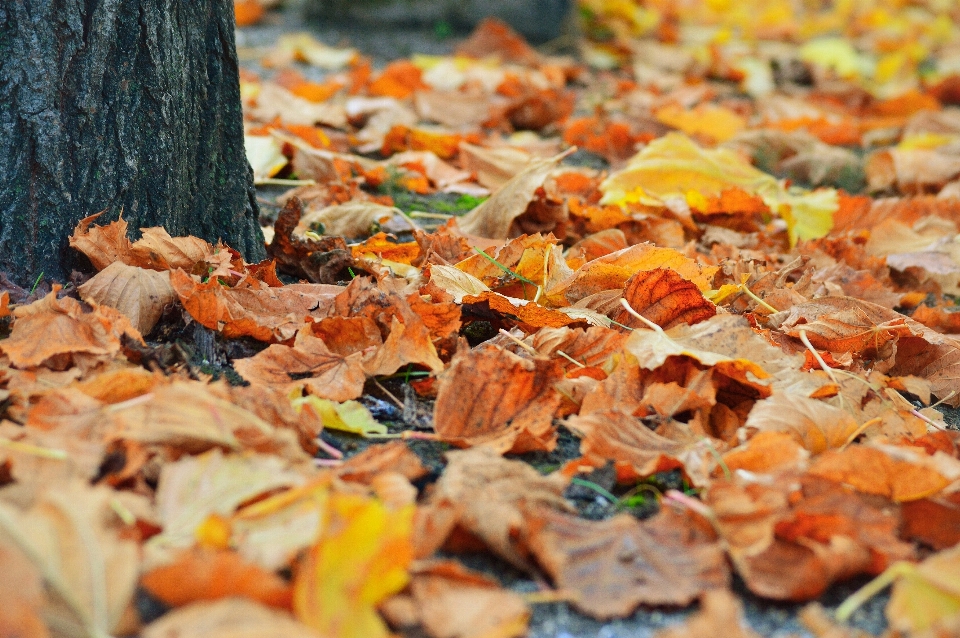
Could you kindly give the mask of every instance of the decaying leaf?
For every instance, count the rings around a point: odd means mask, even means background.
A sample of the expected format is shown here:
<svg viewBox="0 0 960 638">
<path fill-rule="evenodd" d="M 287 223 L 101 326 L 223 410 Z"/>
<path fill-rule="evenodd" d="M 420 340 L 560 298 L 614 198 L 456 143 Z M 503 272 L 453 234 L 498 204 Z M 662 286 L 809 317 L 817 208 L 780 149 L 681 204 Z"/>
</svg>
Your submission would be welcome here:
<svg viewBox="0 0 960 638">
<path fill-rule="evenodd" d="M 548 159 L 533 160 L 522 170 L 506 182 L 478 207 L 462 218 L 458 219 L 458 226 L 464 233 L 492 239 L 506 239 L 521 233 L 512 231 L 516 219 L 523 215 L 534 198 L 536 192 L 550 173 L 555 169 L 565 153 Z"/>
<path fill-rule="evenodd" d="M 627 514 L 604 521 L 587 521 L 557 512 L 538 512 L 534 519 L 531 546 L 537 560 L 551 576 L 559 588 L 575 590 L 577 597 L 571 602 L 578 610 L 599 619 L 627 616 L 640 604 L 659 605 L 686 605 L 707 590 L 725 587 L 729 577 L 723 553 L 720 546 L 679 525 L 683 517 L 673 518 L 669 527 L 653 523 L 642 523 Z"/>
<path fill-rule="evenodd" d="M 345 356 L 331 352 L 323 340 L 313 335 L 308 325 L 298 331 L 292 346 L 274 344 L 250 358 L 235 360 L 234 366 L 238 373 L 252 383 L 265 385 L 287 394 L 294 390 L 305 389 L 315 396 L 336 401 L 345 401 L 357 398 L 361 394 L 366 377 L 363 370 L 360 352 Z"/>
<path fill-rule="evenodd" d="M 562 377 L 562 370 L 555 361 L 542 359 L 524 359 L 508 351 L 496 348 L 487 348 L 456 355 L 449 369 L 440 380 L 434 412 L 434 428 L 442 439 L 460 446 L 487 445 L 502 453 L 554 449 L 557 434 L 552 425 L 552 415 L 562 398 L 552 385 Z"/>
<path fill-rule="evenodd" d="M 127 336 L 142 343 L 142 338 L 126 316 L 107 306 L 95 306 L 92 312 L 87 312 L 80 302 L 68 297 L 58 299 L 55 291 L 51 292 L 41 302 L 17 308 L 13 313 L 17 320 L 9 337 L 5 339 L 0 347 L 14 365 L 23 368 L 49 364 L 56 369 L 63 369 L 72 358 L 88 356 L 94 359 L 106 360 L 120 352 L 122 336 Z"/>
<path fill-rule="evenodd" d="M 404 593 L 387 601 L 381 610 L 392 625 L 408 628 L 422 626 L 424 631 L 433 638 L 480 638 L 486 636 L 496 636 L 500 638 L 518 638 L 526 634 L 530 611 L 519 594 L 501 588 L 497 581 L 466 569 L 456 562 L 438 560 L 415 564 L 411 571 L 411 581 Z"/>
<path fill-rule="evenodd" d="M 322 314 L 340 291 L 341 287 L 322 284 L 298 284 L 280 287 L 271 287 L 255 280 L 246 279 L 231 288 L 212 278 L 203 284 L 181 270 L 171 272 L 171 283 L 185 309 L 202 325 L 221 332 L 228 337 L 251 336 L 262 341 L 283 340 L 291 338 L 302 325 L 305 318 L 315 313 Z"/>
<path fill-rule="evenodd" d="M 448 465 L 430 497 L 430 504 L 436 507 L 445 505 L 453 510 L 452 525 L 448 526 L 440 538 L 432 539 L 436 547 L 442 545 L 451 531 L 458 528 L 478 539 L 499 556 L 521 568 L 528 568 L 527 550 L 522 544 L 529 529 L 531 512 L 542 507 L 568 512 L 571 508 L 561 495 L 568 481 L 557 474 L 543 476 L 523 462 L 502 459 L 496 452 L 486 447 L 478 447 L 470 450 L 447 452 Z"/>
<path fill-rule="evenodd" d="M 150 332 L 159 319 L 165 306 L 174 302 L 178 298 L 171 285 L 169 272 L 152 270 L 128 265 L 116 260 L 79 288 L 83 299 L 115 308 L 125 315 L 141 334 L 146 335 Z"/>
<path fill-rule="evenodd" d="M 667 329 L 679 324 L 694 324 L 714 316 L 717 312 L 716 306 L 705 298 L 695 285 L 671 269 L 655 269 L 641 272 L 634 275 L 625 283 L 623 297 L 635 311 L 662 328 Z M 644 325 L 623 308 L 618 308 L 611 318 L 617 322 L 632 328 Z"/>
<path fill-rule="evenodd" d="M 291 589 L 288 583 L 275 574 L 244 561 L 236 552 L 225 550 L 193 549 L 179 553 L 173 562 L 156 568 L 146 573 L 139 583 L 154 596 L 172 607 L 178 607 L 198 601 L 209 601 L 235 597 L 253 600 L 269 606 L 289 609 L 291 605 Z"/>
</svg>

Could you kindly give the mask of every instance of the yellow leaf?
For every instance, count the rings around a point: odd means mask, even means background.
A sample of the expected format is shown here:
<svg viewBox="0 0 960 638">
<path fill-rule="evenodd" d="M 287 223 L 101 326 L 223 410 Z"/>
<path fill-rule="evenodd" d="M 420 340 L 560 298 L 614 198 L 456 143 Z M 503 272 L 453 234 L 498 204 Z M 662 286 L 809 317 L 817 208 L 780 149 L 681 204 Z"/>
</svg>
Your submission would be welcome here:
<svg viewBox="0 0 960 638">
<path fill-rule="evenodd" d="M 783 194 L 779 211 L 782 217 L 787 223 L 791 247 L 795 246 L 798 240 L 816 239 L 827 235 L 833 226 L 833 214 L 839 209 L 839 199 L 837 193 L 834 189 L 819 189 L 811 192 L 800 189 L 791 189 Z"/>
<path fill-rule="evenodd" d="M 294 608 L 297 618 L 323 635 L 344 638 L 378 638 L 388 636 L 388 631 L 376 611 L 376 606 L 386 598 L 402 589 L 409 579 L 408 568 L 413 558 L 412 536 L 414 505 L 409 505 L 393 512 L 379 501 L 369 497 L 351 494 L 333 494 L 329 499 L 326 520 L 319 538 L 299 566 L 294 583 Z"/>
<path fill-rule="evenodd" d="M 265 136 L 245 135 L 244 142 L 247 158 L 253 170 L 256 179 L 268 178 L 275 175 L 287 165 L 287 158 L 283 155 L 281 143 L 272 136 Z"/>
<path fill-rule="evenodd" d="M 684 134 L 671 133 L 653 141 L 630 160 L 624 170 L 614 173 L 601 184 L 600 189 L 604 194 L 600 204 L 620 204 L 634 202 L 652 206 L 662 206 L 665 201 L 673 197 L 685 197 L 688 192 L 695 191 L 706 197 L 721 195 L 723 191 L 735 187 L 765 198 L 779 196 L 783 189 L 775 178 L 757 169 L 737 153 L 725 148 L 703 149 Z"/>
<path fill-rule="evenodd" d="M 727 108 L 710 104 L 701 104 L 693 109 L 686 109 L 676 104 L 670 104 L 659 109 L 655 114 L 655 118 L 660 122 L 690 135 L 696 135 L 708 138 L 718 143 L 724 142 L 734 137 L 746 127 L 746 120 L 735 112 Z"/>
<path fill-rule="evenodd" d="M 303 405 L 310 405 L 322 419 L 324 427 L 337 430 L 349 432 L 363 436 L 374 434 L 387 434 L 387 426 L 376 421 L 367 409 L 361 404 L 356 401 L 348 401 L 340 403 L 310 395 L 305 397 L 296 398 L 292 401 L 295 408 L 301 409 Z"/>
<path fill-rule="evenodd" d="M 872 76 L 874 72 L 875 62 L 864 55 L 859 54 L 849 40 L 843 37 L 828 37 L 815 39 L 803 45 L 800 50 L 800 58 L 804 61 L 832 70 L 840 76 L 846 78 L 859 77 L 863 78 Z"/>
<path fill-rule="evenodd" d="M 799 239 L 811 239 L 825 236 L 832 226 L 833 213 L 838 209 L 838 197 L 834 189 L 821 189 L 813 192 L 798 188 L 787 188 L 774 177 L 757 169 L 735 151 L 726 148 L 704 149 L 683 134 L 671 133 L 652 142 L 629 161 L 625 169 L 611 175 L 600 186 L 603 196 L 601 204 L 623 204 L 638 203 L 649 206 L 664 206 L 669 199 L 681 198 L 694 208 L 711 197 L 720 197 L 725 190 L 735 188 L 760 197 L 769 208 L 783 217 L 787 224 L 792 246 Z"/>
</svg>

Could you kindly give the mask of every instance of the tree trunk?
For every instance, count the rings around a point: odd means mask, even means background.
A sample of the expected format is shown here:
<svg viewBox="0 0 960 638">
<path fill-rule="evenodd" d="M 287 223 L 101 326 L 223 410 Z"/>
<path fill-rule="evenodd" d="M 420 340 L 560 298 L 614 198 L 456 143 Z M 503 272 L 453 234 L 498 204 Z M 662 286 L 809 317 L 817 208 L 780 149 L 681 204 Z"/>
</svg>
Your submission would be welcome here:
<svg viewBox="0 0 960 638">
<path fill-rule="evenodd" d="M 232 0 L 1 0 L 0 5 L 0 271 L 7 271 L 21 285 L 30 285 L 37 276 L 64 281 L 76 259 L 66 242 L 78 219 L 107 208 L 103 220 L 115 220 L 120 211 L 133 229 L 163 225 L 172 236 L 192 234 L 213 242 L 220 238 L 252 260 L 265 256 L 251 171 L 245 158 Z"/>
</svg>

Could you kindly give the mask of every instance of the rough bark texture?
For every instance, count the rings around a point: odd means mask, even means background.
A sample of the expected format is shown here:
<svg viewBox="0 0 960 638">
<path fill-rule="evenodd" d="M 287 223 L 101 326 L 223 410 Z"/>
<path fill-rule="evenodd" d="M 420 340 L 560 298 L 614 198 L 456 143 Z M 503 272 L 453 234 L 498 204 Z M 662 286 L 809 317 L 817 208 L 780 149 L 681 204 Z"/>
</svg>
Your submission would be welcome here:
<svg viewBox="0 0 960 638">
<path fill-rule="evenodd" d="M 0 4 L 0 269 L 25 286 L 43 271 L 46 279 L 65 279 L 74 258 L 65 241 L 78 219 L 107 208 L 102 220 L 115 220 L 120 210 L 132 229 L 163 225 L 171 235 L 194 234 L 213 242 L 220 238 L 252 260 L 265 256 L 250 168 L 244 153 L 232 0 L 3 0 Z"/>
</svg>

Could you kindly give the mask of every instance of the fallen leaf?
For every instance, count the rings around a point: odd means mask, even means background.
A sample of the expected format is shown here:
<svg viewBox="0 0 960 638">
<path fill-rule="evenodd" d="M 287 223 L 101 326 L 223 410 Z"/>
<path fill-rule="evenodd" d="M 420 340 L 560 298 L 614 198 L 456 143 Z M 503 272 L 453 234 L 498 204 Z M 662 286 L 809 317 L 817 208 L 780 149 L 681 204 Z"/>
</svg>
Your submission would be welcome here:
<svg viewBox="0 0 960 638">
<path fill-rule="evenodd" d="M 80 481 L 45 490 L 29 510 L 21 511 L 6 503 L 0 503 L 0 541 L 11 544 L 24 554 L 42 575 L 48 598 L 43 610 L 44 620 L 57 629 L 57 635 L 82 637 L 112 634 L 134 595 L 140 564 L 138 544 L 122 536 L 124 526 L 111 506 L 116 498 L 112 490 L 103 487 L 93 488 Z"/>
<path fill-rule="evenodd" d="M 565 280 L 545 291 L 545 297 L 552 301 L 556 300 L 560 306 L 575 303 L 591 295 L 605 290 L 622 289 L 628 280 L 638 272 L 666 268 L 674 271 L 683 278 L 692 282 L 702 291 L 710 289 L 713 275 L 716 271 L 715 267 L 702 267 L 676 250 L 656 247 L 649 244 L 639 244 L 598 258 L 586 263 Z"/>
<path fill-rule="evenodd" d="M 437 399 L 434 409 L 434 429 L 443 440 L 462 447 L 481 445 L 491 446 L 501 453 L 512 451 L 516 453 L 537 450 L 549 451 L 555 447 L 557 434 L 552 425 L 552 414 L 562 399 L 552 386 L 562 375 L 562 370 L 555 362 L 543 359 L 524 359 L 508 351 L 489 346 L 455 356 L 449 368 L 440 379 Z"/>
<path fill-rule="evenodd" d="M 160 564 L 173 558 L 171 551 L 193 546 L 195 539 L 195 532 L 210 514 L 231 515 L 238 506 L 251 499 L 275 490 L 301 484 L 305 478 L 290 469 L 288 463 L 277 457 L 264 455 L 239 456 L 235 455 L 225 456 L 220 450 L 216 449 L 196 457 L 186 457 L 162 467 L 155 498 L 157 516 L 164 531 L 148 540 L 146 548 L 152 564 Z"/>
<path fill-rule="evenodd" d="M 361 396 L 366 378 L 361 362 L 361 353 L 355 353 L 345 356 L 331 352 L 323 340 L 314 336 L 309 325 L 298 330 L 292 346 L 274 344 L 252 357 L 235 360 L 233 364 L 236 371 L 249 382 L 266 386 L 288 395 L 294 391 L 303 389 L 320 398 L 343 402 Z"/>
<path fill-rule="evenodd" d="M 531 547 L 538 563 L 546 570 L 558 588 L 577 592 L 571 604 L 581 612 L 600 620 L 628 616 L 638 605 L 687 605 L 706 591 L 726 587 L 729 577 L 723 552 L 718 543 L 704 541 L 682 528 L 678 529 L 676 519 L 668 526 L 640 522 L 628 515 L 620 515 L 605 521 L 590 521 L 557 512 L 538 511 L 532 522 Z"/>
<path fill-rule="evenodd" d="M 317 638 L 315 631 L 286 614 L 246 599 L 238 598 L 227 598 L 220 601 L 196 603 L 171 611 L 145 627 L 142 633 L 144 638 L 257 638 L 267 635 L 277 638 Z"/>
<path fill-rule="evenodd" d="M 568 481 L 558 474 L 544 476 L 523 462 L 503 459 L 494 451 L 484 446 L 469 450 L 446 452 L 448 464 L 430 496 L 427 504 L 435 508 L 444 504 L 454 510 L 454 525 L 480 540 L 495 554 L 522 569 L 530 568 L 526 549 L 522 544 L 529 530 L 530 514 L 540 507 L 570 512 L 571 508 L 562 495 Z M 436 544 L 439 548 L 448 537 L 445 533 Z"/>
<path fill-rule="evenodd" d="M 299 565 L 294 580 L 294 608 L 297 618 L 322 634 L 347 638 L 384 638 L 390 635 L 376 611 L 376 606 L 405 586 L 409 578 L 407 570 L 413 558 L 411 536 L 414 507 L 410 506 L 392 512 L 374 498 L 334 493 L 327 502 L 324 526 L 318 538 Z"/>
<path fill-rule="evenodd" d="M 128 265 L 118 261 L 112 263 L 91 279 L 78 288 L 83 299 L 114 308 L 124 314 L 142 335 L 149 334 L 159 319 L 165 306 L 177 300 L 177 296 L 171 285 L 169 272 L 152 270 Z"/>
<path fill-rule="evenodd" d="M 433 560 L 415 564 L 411 572 L 411 581 L 405 593 L 388 600 L 381 609 L 391 624 L 411 627 L 419 625 L 433 638 L 478 638 L 492 636 L 499 638 L 518 638 L 526 634 L 530 611 L 520 595 L 500 587 L 497 581 L 479 573 L 468 570 L 454 561 Z M 413 618 L 403 612 L 409 608 L 413 608 Z"/>
<path fill-rule="evenodd" d="M 700 610 L 687 619 L 682 625 L 658 631 L 653 638 L 712 638 L 719 631 L 729 638 L 759 638 L 759 635 L 748 626 L 743 616 L 743 605 L 735 596 L 725 590 L 709 590 L 700 597 Z"/>
<path fill-rule="evenodd" d="M 387 433 L 387 427 L 376 421 L 367 408 L 360 403 L 352 400 L 339 403 L 314 396 L 307 396 L 293 400 L 295 407 L 309 406 L 322 418 L 325 427 L 337 430 L 354 433 L 362 436 L 373 435 L 382 435 Z"/>
<path fill-rule="evenodd" d="M 41 616 L 41 612 L 45 597 L 41 575 L 36 565 L 32 564 L 27 556 L 14 546 L 0 543 L 0 565 L 5 577 L 0 584 L 0 599 L 5 603 L 0 609 L 0 635 L 13 637 L 34 638 L 48 638 L 50 634 Z"/>
<path fill-rule="evenodd" d="M 201 324 L 211 329 L 221 332 L 228 338 L 250 336 L 263 341 L 285 340 L 293 337 L 308 316 L 321 316 L 342 288 L 323 284 L 296 284 L 275 288 L 247 278 L 234 287 L 226 287 L 213 278 L 205 283 L 198 282 L 182 270 L 171 271 L 171 283 L 185 309 Z"/>
<path fill-rule="evenodd" d="M 717 311 L 716 306 L 706 299 L 694 283 L 685 279 L 672 269 L 657 269 L 639 272 L 628 279 L 624 286 L 623 297 L 633 309 L 650 321 L 665 329 L 682 324 L 694 324 L 716 315 Z M 620 307 L 611 317 L 614 321 L 632 328 L 643 326 L 642 322 Z"/>
<path fill-rule="evenodd" d="M 171 607 L 180 607 L 197 601 L 209 601 L 227 598 L 246 598 L 275 608 L 290 609 L 292 600 L 290 585 L 277 575 L 245 561 L 235 552 L 227 550 L 210 550 L 197 548 L 179 553 L 172 563 L 155 568 L 143 575 L 139 584 L 155 597 Z"/>
<path fill-rule="evenodd" d="M 847 484 L 863 493 L 880 495 L 898 502 L 915 500 L 929 497 L 939 492 L 949 484 L 950 480 L 932 468 L 892 457 L 880 449 L 859 445 L 840 451 L 826 451 L 813 462 L 809 471 L 811 474 Z"/>
<path fill-rule="evenodd" d="M 782 432 L 788 434 L 805 449 L 815 455 L 830 449 L 842 448 L 859 429 L 858 423 L 849 413 L 818 400 L 784 392 L 779 392 L 756 403 L 748 416 L 745 427 L 754 428 L 762 432 Z"/>
<path fill-rule="evenodd" d="M 97 305 L 93 306 L 92 312 L 87 312 L 81 303 L 69 297 L 58 299 L 55 291 L 29 305 L 17 307 L 14 311 L 15 323 L 10 335 L 0 346 L 13 365 L 24 368 L 50 363 L 59 370 L 69 366 L 63 364 L 81 356 L 88 355 L 95 360 L 108 360 L 120 352 L 121 339 L 125 336 L 142 343 L 142 337 L 124 315 L 110 307 Z"/>
<path fill-rule="evenodd" d="M 471 212 L 457 220 L 460 230 L 467 234 L 494 239 L 505 239 L 521 234 L 514 229 L 515 220 L 524 214 L 534 198 L 537 189 L 541 188 L 545 180 L 566 155 L 562 154 L 550 158 L 533 160 L 522 170 L 501 186 L 486 200 Z"/>
</svg>

